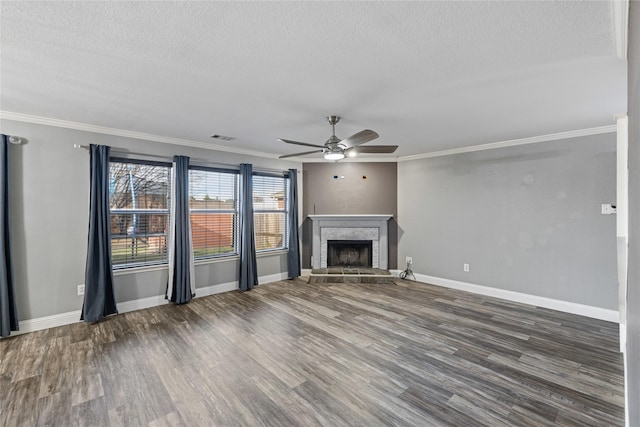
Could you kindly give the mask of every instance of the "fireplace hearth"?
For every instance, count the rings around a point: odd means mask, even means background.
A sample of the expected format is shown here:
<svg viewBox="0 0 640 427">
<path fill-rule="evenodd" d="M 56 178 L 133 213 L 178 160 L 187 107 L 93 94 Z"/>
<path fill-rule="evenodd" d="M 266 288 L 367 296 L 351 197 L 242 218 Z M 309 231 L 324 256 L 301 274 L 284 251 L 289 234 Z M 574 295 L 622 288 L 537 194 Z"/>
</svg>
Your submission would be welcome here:
<svg viewBox="0 0 640 427">
<path fill-rule="evenodd" d="M 372 267 L 372 259 L 373 253 L 371 240 L 327 240 L 327 267 Z"/>
</svg>

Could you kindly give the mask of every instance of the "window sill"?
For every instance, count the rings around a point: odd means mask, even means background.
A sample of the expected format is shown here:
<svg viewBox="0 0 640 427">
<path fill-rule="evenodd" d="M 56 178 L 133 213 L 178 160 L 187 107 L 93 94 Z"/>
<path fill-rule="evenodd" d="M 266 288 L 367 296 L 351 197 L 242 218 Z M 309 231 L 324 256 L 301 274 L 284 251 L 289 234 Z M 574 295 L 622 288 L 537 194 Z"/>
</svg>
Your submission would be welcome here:
<svg viewBox="0 0 640 427">
<path fill-rule="evenodd" d="M 256 252 L 256 257 L 259 258 L 263 257 L 279 255 L 286 254 L 288 253 L 288 249 L 277 249 L 275 250 L 268 250 L 260 251 Z"/>
<path fill-rule="evenodd" d="M 154 265 L 115 269 L 113 271 L 114 276 L 120 276 L 153 271 L 168 270 L 168 264 L 159 264 Z M 194 260 L 194 264 L 195 266 L 211 264 L 224 262 L 235 261 L 240 259 L 239 255 L 233 255 L 231 256 L 226 256 L 214 258 Z M 257 252 L 255 257 L 260 258 L 272 256 L 284 255 L 288 253 L 288 249 L 279 249 L 277 250 L 269 250 Z"/>
<path fill-rule="evenodd" d="M 153 265 L 143 266 L 115 269 L 113 269 L 113 276 L 120 276 L 145 272 L 154 271 L 164 270 L 168 270 L 168 264 L 157 264 Z"/>
<path fill-rule="evenodd" d="M 223 262 L 234 261 L 239 260 L 239 255 L 231 255 L 227 256 L 223 256 L 208 258 L 198 259 L 194 261 L 194 266 L 203 265 Z"/>
</svg>

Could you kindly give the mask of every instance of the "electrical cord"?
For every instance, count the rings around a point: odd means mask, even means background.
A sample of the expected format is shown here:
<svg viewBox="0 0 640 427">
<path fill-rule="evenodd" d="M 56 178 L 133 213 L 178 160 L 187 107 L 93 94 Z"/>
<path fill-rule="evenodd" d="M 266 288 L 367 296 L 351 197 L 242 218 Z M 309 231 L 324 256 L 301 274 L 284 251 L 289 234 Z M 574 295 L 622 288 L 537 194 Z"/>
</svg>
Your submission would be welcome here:
<svg viewBox="0 0 640 427">
<path fill-rule="evenodd" d="M 407 261 L 406 269 L 400 273 L 399 277 L 402 279 L 410 280 L 414 280 L 415 281 L 416 279 L 410 267 L 412 263 L 408 262 Z"/>
</svg>

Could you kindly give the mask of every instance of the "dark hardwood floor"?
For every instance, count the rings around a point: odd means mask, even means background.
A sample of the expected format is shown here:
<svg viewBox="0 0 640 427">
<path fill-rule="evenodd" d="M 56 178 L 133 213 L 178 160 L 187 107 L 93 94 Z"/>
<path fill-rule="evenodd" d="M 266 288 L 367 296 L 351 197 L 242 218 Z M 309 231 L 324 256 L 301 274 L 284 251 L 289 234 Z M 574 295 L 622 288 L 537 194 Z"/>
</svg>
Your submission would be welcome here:
<svg viewBox="0 0 640 427">
<path fill-rule="evenodd" d="M 302 279 L 264 284 L 247 293 L 233 292 L 199 298 L 184 306 L 164 306 L 118 315 L 93 325 L 80 323 L 0 340 L 0 426 L 62 425 L 241 426 L 367 426 L 388 425 L 411 426 L 615 426 L 624 424 L 622 356 L 618 353 L 618 328 L 616 324 L 398 279 L 397 284 L 308 284 Z"/>
</svg>

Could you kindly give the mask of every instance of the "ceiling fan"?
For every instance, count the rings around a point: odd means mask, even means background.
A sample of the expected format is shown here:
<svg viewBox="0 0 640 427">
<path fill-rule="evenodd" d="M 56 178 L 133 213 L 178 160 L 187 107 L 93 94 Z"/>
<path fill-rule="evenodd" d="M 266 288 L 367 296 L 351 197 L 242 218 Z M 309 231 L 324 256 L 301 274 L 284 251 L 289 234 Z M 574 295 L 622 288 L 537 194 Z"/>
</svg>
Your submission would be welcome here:
<svg viewBox="0 0 640 427">
<path fill-rule="evenodd" d="M 363 130 L 347 138 L 342 140 L 335 135 L 335 126 L 340 120 L 340 116 L 331 115 L 327 117 L 327 121 L 332 127 L 332 135 L 323 145 L 313 144 L 283 139 L 277 139 L 283 143 L 312 147 L 317 148 L 312 151 L 283 155 L 278 158 L 283 158 L 294 157 L 317 153 L 323 153 L 325 159 L 339 161 L 348 155 L 351 157 L 361 153 L 366 153 L 383 154 L 395 152 L 398 146 L 392 145 L 362 146 L 362 144 L 380 137 L 376 132 L 368 129 Z"/>
</svg>

